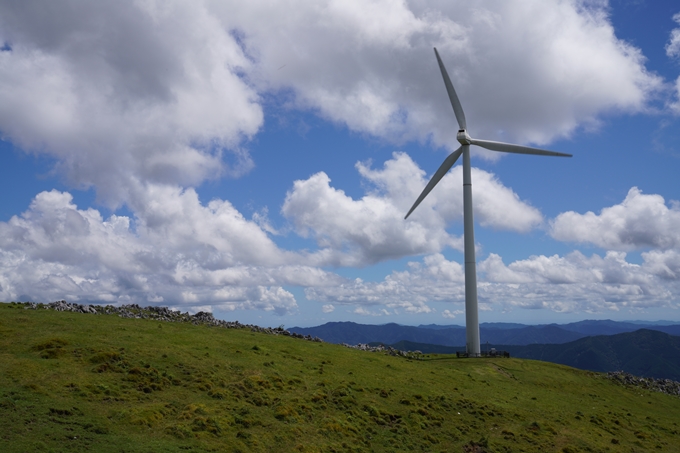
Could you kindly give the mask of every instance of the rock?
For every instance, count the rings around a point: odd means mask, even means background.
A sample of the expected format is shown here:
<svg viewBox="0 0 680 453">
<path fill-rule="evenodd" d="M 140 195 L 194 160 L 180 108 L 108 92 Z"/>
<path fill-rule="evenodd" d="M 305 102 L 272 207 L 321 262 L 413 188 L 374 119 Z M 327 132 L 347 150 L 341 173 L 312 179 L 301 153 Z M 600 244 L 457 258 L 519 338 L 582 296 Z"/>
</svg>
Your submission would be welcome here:
<svg viewBox="0 0 680 453">
<path fill-rule="evenodd" d="M 671 395 L 680 396 L 680 382 L 673 381 L 669 379 L 662 379 L 637 377 L 622 371 L 617 371 L 615 372 L 607 372 L 606 377 L 622 385 L 660 392 Z"/>
</svg>

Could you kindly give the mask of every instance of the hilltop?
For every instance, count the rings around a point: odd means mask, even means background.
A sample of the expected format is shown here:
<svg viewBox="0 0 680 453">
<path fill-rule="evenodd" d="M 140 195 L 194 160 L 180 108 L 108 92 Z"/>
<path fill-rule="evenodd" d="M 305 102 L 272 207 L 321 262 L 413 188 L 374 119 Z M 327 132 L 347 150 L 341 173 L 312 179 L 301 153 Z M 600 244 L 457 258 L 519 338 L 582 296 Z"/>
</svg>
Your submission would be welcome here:
<svg viewBox="0 0 680 453">
<path fill-rule="evenodd" d="M 622 385 L 599 374 L 539 361 L 516 359 L 463 359 L 431 353 L 419 359 L 362 351 L 288 335 L 279 330 L 237 324 L 217 325 L 207 316 L 183 319 L 171 314 L 157 320 L 140 308 L 127 309 L 128 315 L 63 312 L 42 309 L 28 310 L 21 304 L 0 304 L 0 435 L 4 451 L 325 451 L 444 451 L 448 452 L 547 451 L 672 451 L 680 431 L 680 398 L 638 387 Z"/>
<path fill-rule="evenodd" d="M 653 330 L 641 329 L 640 330 L 612 335 L 602 335 L 583 338 L 566 344 L 514 346 L 506 347 L 514 356 L 549 361 L 588 370 L 603 372 L 621 370 L 640 376 L 669 379 L 680 381 L 680 337 Z"/>
<path fill-rule="evenodd" d="M 612 335 L 604 335 L 583 338 L 569 343 L 559 344 L 505 345 L 484 344 L 484 350 L 492 347 L 500 351 L 508 351 L 512 357 L 540 360 L 566 365 L 590 371 L 605 372 L 623 371 L 642 377 L 680 381 L 680 337 L 653 330 L 641 329 L 636 331 Z M 406 351 L 421 351 L 425 353 L 454 354 L 461 348 L 405 341 L 400 341 L 387 346 Z M 371 345 L 381 344 L 376 342 Z"/>
</svg>

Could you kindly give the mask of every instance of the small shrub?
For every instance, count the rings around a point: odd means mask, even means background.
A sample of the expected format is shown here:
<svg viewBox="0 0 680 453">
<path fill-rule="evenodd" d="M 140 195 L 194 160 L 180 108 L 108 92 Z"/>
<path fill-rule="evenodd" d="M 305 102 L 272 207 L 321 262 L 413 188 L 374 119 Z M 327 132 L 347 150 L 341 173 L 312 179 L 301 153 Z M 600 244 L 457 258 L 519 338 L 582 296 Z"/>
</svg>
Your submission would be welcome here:
<svg viewBox="0 0 680 453">
<path fill-rule="evenodd" d="M 47 349 L 58 349 L 62 348 L 68 344 L 68 341 L 58 338 L 53 338 L 48 340 L 41 343 L 35 344 L 31 349 L 38 351 L 41 351 Z"/>
</svg>

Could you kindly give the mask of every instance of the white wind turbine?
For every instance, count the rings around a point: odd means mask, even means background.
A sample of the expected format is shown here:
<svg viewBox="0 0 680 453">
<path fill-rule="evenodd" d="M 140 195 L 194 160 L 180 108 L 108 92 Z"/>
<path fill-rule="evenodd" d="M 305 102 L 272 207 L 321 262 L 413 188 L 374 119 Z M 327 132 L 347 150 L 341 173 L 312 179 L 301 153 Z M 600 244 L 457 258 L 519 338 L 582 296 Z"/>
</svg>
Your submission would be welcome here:
<svg viewBox="0 0 680 453">
<path fill-rule="evenodd" d="M 471 356 L 481 356 L 480 345 L 477 293 L 475 248 L 473 220 L 471 172 L 469 145 L 476 145 L 494 151 L 513 153 L 568 157 L 573 155 L 512 144 L 471 138 L 467 131 L 465 116 L 460 102 L 441 59 L 435 47 L 435 53 L 454 112 L 459 125 L 457 139 L 461 146 L 454 152 L 447 157 L 428 183 L 405 217 L 409 216 L 455 163 L 459 157 L 463 155 L 464 224 L 465 289 L 466 337 L 466 352 Z"/>
</svg>

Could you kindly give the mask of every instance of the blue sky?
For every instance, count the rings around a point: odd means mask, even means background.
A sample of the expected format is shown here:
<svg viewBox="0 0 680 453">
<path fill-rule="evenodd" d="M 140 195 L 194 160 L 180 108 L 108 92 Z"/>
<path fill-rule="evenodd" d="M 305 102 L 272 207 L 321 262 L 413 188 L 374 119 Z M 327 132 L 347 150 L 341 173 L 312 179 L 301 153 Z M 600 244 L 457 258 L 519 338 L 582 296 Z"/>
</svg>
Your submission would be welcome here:
<svg viewBox="0 0 680 453">
<path fill-rule="evenodd" d="M 680 320 L 680 7 L 669 1 L 563 1 L 451 2 L 401 1 L 247 2 L 178 0 L 169 2 L 55 2 L 37 7 L 22 3 L 0 5 L 0 192 L 0 300 L 70 301 L 84 303 L 165 305 L 188 311 L 211 310 L 219 317 L 264 325 L 309 326 L 331 321 L 418 324 L 464 324 L 461 164 L 455 166 L 406 222 L 402 218 L 446 155 L 457 148 L 456 123 L 432 49 L 437 47 L 456 87 L 473 137 L 532 145 L 573 154 L 572 159 L 498 154 L 474 149 L 472 161 L 481 322 L 564 323 L 583 319 Z"/>
</svg>

